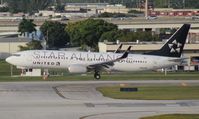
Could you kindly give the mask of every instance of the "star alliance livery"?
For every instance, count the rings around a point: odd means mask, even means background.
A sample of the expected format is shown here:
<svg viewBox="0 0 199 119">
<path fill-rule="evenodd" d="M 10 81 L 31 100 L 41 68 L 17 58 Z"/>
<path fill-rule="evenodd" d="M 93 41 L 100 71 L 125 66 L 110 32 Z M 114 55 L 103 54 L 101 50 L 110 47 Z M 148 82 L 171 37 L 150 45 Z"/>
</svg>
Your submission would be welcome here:
<svg viewBox="0 0 199 119">
<path fill-rule="evenodd" d="M 115 52 L 111 53 L 79 52 L 64 51 L 46 50 L 36 50 L 24 51 L 16 53 L 6 59 L 7 62 L 13 65 L 15 65 L 19 68 L 27 69 L 36 68 L 40 68 L 44 69 L 53 68 L 68 69 L 69 72 L 74 73 L 84 73 L 94 71 L 94 79 L 100 79 L 100 71 L 104 70 L 109 71 L 141 71 L 152 70 L 169 67 L 180 64 L 184 58 L 181 57 L 182 52 L 185 44 L 188 32 L 190 28 L 190 24 L 185 24 L 175 32 L 168 40 L 161 49 L 154 51 L 142 54 L 129 54 L 131 47 L 130 45 L 124 53 L 120 53 L 121 45 Z"/>
</svg>

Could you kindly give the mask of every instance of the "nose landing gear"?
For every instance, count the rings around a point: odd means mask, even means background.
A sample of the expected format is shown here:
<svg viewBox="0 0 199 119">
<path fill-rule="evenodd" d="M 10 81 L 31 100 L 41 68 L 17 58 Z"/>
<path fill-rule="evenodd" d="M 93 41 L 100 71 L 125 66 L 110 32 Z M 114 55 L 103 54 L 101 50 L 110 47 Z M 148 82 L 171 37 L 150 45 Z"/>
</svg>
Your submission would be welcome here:
<svg viewBox="0 0 199 119">
<path fill-rule="evenodd" d="M 99 71 L 95 71 L 94 76 L 95 79 L 98 80 L 101 78 Z"/>
</svg>

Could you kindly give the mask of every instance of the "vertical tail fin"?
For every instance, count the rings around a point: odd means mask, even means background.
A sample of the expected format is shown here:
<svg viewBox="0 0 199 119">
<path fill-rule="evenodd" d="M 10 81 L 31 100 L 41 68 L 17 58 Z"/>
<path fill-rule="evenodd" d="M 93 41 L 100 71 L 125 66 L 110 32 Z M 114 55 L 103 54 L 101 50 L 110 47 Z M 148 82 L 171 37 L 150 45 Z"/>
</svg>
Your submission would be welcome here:
<svg viewBox="0 0 199 119">
<path fill-rule="evenodd" d="M 175 32 L 164 45 L 160 50 L 149 52 L 150 53 L 146 53 L 144 54 L 151 55 L 155 55 L 169 57 L 180 57 L 182 53 L 184 46 L 184 45 L 186 41 L 187 36 L 190 28 L 190 24 L 185 24 Z"/>
</svg>

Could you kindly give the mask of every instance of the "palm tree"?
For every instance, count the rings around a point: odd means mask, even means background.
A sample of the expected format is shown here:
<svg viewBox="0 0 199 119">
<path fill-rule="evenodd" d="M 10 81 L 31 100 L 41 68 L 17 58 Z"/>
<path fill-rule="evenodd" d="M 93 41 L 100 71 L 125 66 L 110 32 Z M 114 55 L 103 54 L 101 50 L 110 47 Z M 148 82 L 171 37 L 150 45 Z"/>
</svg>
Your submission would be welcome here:
<svg viewBox="0 0 199 119">
<path fill-rule="evenodd" d="M 23 34 L 27 32 L 28 34 L 36 31 L 36 24 L 34 24 L 32 19 L 26 19 L 24 18 L 19 24 L 18 29 L 18 33 L 19 31 L 22 35 Z M 26 44 L 26 46 L 19 46 L 19 47 L 21 51 L 24 50 L 38 49 L 42 49 L 42 46 L 40 41 L 34 40 L 34 38 L 32 35 L 32 41 Z"/>
<path fill-rule="evenodd" d="M 11 12 L 15 13 L 18 12 L 33 13 L 39 11 L 37 10 L 42 10 L 47 8 L 47 7 L 53 3 L 53 0 L 5 0 L 5 1 L 8 5 L 9 8 Z"/>
<path fill-rule="evenodd" d="M 27 33 L 25 32 L 31 33 L 37 30 L 36 29 L 35 26 L 36 28 L 36 24 L 34 24 L 32 19 L 24 19 L 26 18 L 22 19 L 22 20 L 19 24 L 18 28 L 18 32 L 20 32 L 22 34 Z"/>
</svg>

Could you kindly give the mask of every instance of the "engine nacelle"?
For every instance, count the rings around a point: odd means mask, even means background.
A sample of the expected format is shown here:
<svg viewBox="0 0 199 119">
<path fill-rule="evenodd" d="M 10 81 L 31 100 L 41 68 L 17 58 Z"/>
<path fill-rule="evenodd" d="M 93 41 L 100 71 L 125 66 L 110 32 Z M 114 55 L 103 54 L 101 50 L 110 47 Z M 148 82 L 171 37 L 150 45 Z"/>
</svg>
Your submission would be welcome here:
<svg viewBox="0 0 199 119">
<path fill-rule="evenodd" d="M 71 73 L 86 73 L 87 71 L 87 67 L 82 65 L 71 65 L 68 67 L 68 71 Z"/>
</svg>

